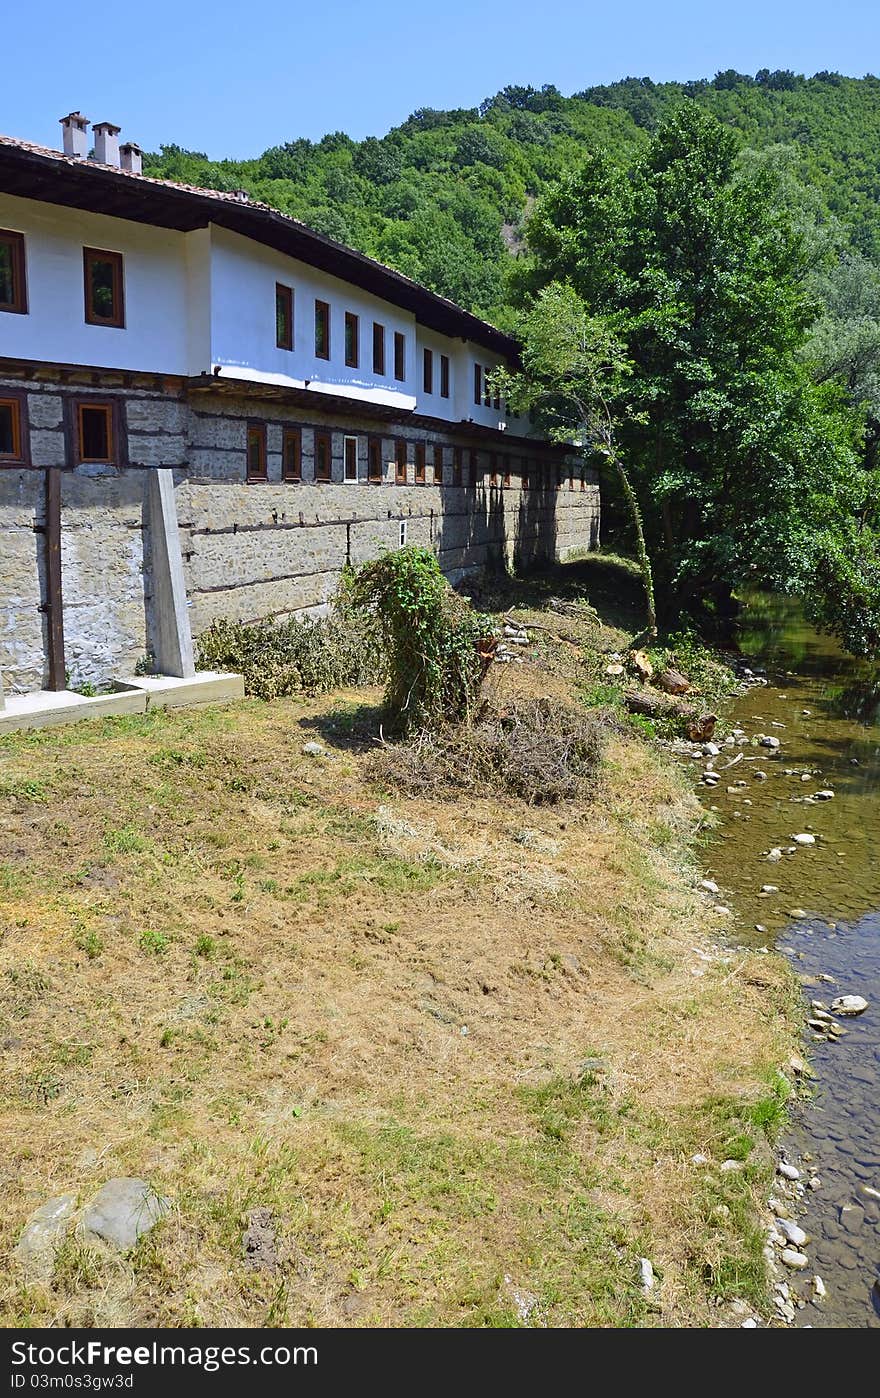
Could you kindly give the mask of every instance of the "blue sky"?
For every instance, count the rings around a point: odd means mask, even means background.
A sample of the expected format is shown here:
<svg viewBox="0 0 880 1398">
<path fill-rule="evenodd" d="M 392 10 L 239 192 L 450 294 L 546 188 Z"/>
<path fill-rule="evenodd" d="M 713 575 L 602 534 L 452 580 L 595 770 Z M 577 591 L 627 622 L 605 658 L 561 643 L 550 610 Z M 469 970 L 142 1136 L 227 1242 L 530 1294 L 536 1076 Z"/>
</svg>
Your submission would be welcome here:
<svg viewBox="0 0 880 1398">
<path fill-rule="evenodd" d="M 146 149 L 171 141 L 216 157 L 257 155 L 269 145 L 342 128 L 355 137 L 382 133 L 420 106 L 471 106 L 508 83 L 555 83 L 565 93 L 630 75 L 667 79 L 712 76 L 717 69 L 791 68 L 809 74 L 824 67 L 857 76 L 880 71 L 880 3 L 869 0 L 730 0 L 724 5 L 707 0 L 511 0 L 486 4 L 478 0 L 338 0 L 294 5 L 288 0 L 212 0 L 211 4 L 156 0 L 138 6 L 95 0 L 46 0 L 3 8 L 4 59 L 0 84 L 0 132 L 57 146 L 59 117 L 76 106 L 93 120 L 113 120 Z"/>
</svg>

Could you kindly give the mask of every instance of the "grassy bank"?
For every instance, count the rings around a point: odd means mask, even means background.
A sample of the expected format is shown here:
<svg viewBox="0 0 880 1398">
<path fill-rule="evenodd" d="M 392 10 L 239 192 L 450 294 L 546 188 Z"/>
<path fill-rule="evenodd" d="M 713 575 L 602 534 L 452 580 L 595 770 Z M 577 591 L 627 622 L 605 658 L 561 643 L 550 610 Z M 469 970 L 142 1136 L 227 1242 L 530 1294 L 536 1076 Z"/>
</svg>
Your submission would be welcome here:
<svg viewBox="0 0 880 1398">
<path fill-rule="evenodd" d="M 586 806 L 530 807 L 511 798 L 402 797 L 372 776 L 380 696 L 373 690 L 88 723 L 0 740 L 0 1041 L 4 1047 L 2 1129 L 9 1146 L 0 1176 L 1 1319 L 5 1325 L 656 1325 L 738 1323 L 728 1300 L 761 1301 L 765 1277 L 756 1207 L 774 1169 L 767 1136 L 782 1112 L 792 993 L 785 969 L 771 956 L 718 952 L 709 939 L 693 853 L 702 811 L 669 759 L 623 721 L 611 727 L 599 790 Z M 491 694 L 572 694 L 599 683 L 609 654 L 626 647 L 637 596 L 630 575 L 598 560 L 495 600 L 542 624 L 523 664 L 492 667 Z M 11 1254 L 28 1214 L 49 1197 L 73 1190 L 83 1199 L 114 1175 L 142 1175 L 174 1203 L 170 1214 L 123 1260 L 64 1245 L 50 1281 L 27 1285 Z M 554 612 L 550 598 L 585 588 L 599 615 Z M 242 1239 L 257 1209 L 271 1239 L 255 1267 Z M 659 1280 L 650 1298 L 641 1293 L 638 1258 L 650 1257 Z"/>
</svg>

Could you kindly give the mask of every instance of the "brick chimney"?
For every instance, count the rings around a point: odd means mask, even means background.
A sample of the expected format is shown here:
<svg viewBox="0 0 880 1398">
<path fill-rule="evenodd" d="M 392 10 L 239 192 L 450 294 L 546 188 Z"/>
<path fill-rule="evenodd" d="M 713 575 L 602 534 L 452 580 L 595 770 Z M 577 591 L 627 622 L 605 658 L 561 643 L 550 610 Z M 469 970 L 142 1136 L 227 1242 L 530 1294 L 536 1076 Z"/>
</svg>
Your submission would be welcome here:
<svg viewBox="0 0 880 1398">
<path fill-rule="evenodd" d="M 63 131 L 63 150 L 65 155 L 77 158 L 86 158 L 88 151 L 88 134 L 89 120 L 79 112 L 74 112 L 59 120 Z"/>
<path fill-rule="evenodd" d="M 132 142 L 127 142 L 119 148 L 121 169 L 137 174 L 142 174 L 142 150 L 138 145 Z"/>
<path fill-rule="evenodd" d="M 120 163 L 120 155 L 119 136 L 121 128 L 108 122 L 100 122 L 93 125 L 93 133 L 95 140 L 95 160 L 100 163 L 118 167 Z"/>
</svg>

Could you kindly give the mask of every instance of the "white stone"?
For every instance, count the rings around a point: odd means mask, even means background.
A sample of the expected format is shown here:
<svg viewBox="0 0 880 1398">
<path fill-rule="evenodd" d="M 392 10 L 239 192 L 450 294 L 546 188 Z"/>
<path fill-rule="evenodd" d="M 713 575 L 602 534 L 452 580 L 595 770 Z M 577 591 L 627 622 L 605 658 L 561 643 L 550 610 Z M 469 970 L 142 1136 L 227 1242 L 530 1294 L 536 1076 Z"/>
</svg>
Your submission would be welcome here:
<svg viewBox="0 0 880 1398">
<path fill-rule="evenodd" d="M 782 1262 L 788 1267 L 793 1270 L 804 1270 L 809 1264 L 809 1259 L 805 1254 L 793 1248 L 785 1248 L 782 1253 Z"/>
<path fill-rule="evenodd" d="M 801 1179 L 801 1172 L 793 1165 L 785 1161 L 780 1161 L 777 1166 L 777 1173 L 787 1180 L 794 1181 Z"/>
<path fill-rule="evenodd" d="M 301 751 L 304 755 L 313 756 L 324 756 L 325 750 L 319 742 L 310 741 L 302 745 Z"/>
<path fill-rule="evenodd" d="M 15 1250 L 15 1256 L 28 1280 L 48 1280 L 52 1276 L 56 1253 L 65 1237 L 76 1200 L 74 1194 L 66 1194 L 49 1200 L 30 1215 Z"/>
<path fill-rule="evenodd" d="M 709 893 L 718 894 L 720 891 L 719 885 L 714 881 L 710 879 L 703 879 L 699 885 L 700 889 Z"/>
<path fill-rule="evenodd" d="M 847 994 L 834 999 L 831 1004 L 832 1011 L 837 1014 L 850 1017 L 862 1014 L 868 1007 L 869 1002 L 862 996 L 851 994 Z"/>
<path fill-rule="evenodd" d="M 650 1293 L 654 1287 L 656 1282 L 656 1278 L 652 1264 L 649 1259 L 643 1257 L 639 1259 L 640 1280 L 643 1292 L 646 1295 Z"/>
<path fill-rule="evenodd" d="M 760 892 L 764 894 L 770 894 L 777 893 L 779 890 L 778 886 L 770 884 L 763 884 L 761 888 Z"/>
<path fill-rule="evenodd" d="M 787 1242 L 796 1248 L 803 1248 L 808 1241 L 808 1234 L 796 1223 L 785 1218 L 778 1218 L 776 1226 Z"/>
<path fill-rule="evenodd" d="M 720 1171 L 724 1173 L 741 1172 L 744 1164 L 740 1161 L 730 1157 L 720 1164 Z"/>
<path fill-rule="evenodd" d="M 818 1300 L 824 1299 L 827 1295 L 827 1288 L 822 1278 L 815 1274 L 812 1279 L 813 1299 Z"/>
<path fill-rule="evenodd" d="M 770 849 L 766 856 L 767 860 L 771 862 L 779 862 L 783 856 L 783 851 L 781 847 L 775 847 Z"/>
<path fill-rule="evenodd" d="M 781 746 L 780 741 L 777 737 L 769 735 L 761 735 L 759 738 L 760 745 L 770 749 L 777 749 Z"/>
<path fill-rule="evenodd" d="M 117 1178 L 109 1181 L 101 1188 L 83 1212 L 78 1231 L 85 1242 L 95 1238 L 126 1251 L 134 1246 L 142 1234 L 152 1228 L 169 1210 L 170 1202 L 156 1194 L 145 1180 L 134 1178 Z"/>
<path fill-rule="evenodd" d="M 808 832 L 802 832 L 791 836 L 796 845 L 806 846 L 813 845 L 816 843 L 816 837 L 812 834 Z"/>
<path fill-rule="evenodd" d="M 743 1321 L 740 1328 L 748 1328 L 750 1329 L 757 1328 L 757 1321 L 753 1318 L 749 1318 Z"/>
<path fill-rule="evenodd" d="M 813 799 L 817 801 L 825 801 L 833 799 L 835 794 L 833 790 L 829 789 L 823 789 L 814 793 Z"/>
</svg>

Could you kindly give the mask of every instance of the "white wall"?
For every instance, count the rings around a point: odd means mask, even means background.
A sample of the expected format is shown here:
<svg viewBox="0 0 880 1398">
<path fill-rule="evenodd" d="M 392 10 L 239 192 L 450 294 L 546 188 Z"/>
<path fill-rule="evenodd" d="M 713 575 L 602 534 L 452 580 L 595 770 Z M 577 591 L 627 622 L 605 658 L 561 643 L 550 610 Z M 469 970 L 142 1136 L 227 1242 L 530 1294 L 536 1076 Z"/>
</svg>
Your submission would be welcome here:
<svg viewBox="0 0 880 1398">
<path fill-rule="evenodd" d="M 25 234 L 29 313 L 22 315 L 0 313 L 0 357 L 195 376 L 219 366 L 233 377 L 293 387 L 394 406 L 402 413 L 413 411 L 453 423 L 470 421 L 496 430 L 505 413 L 473 403 L 474 361 L 491 368 L 500 362 L 497 355 L 463 339 L 438 334 L 416 323 L 414 315 L 302 262 L 215 225 L 186 234 L 0 193 L 0 227 Z M 125 329 L 86 324 L 84 312 L 83 251 L 86 246 L 123 253 L 124 262 Z M 294 294 L 294 350 L 280 350 L 275 343 L 275 282 L 291 286 Z M 328 362 L 314 355 L 314 305 L 317 297 L 331 307 L 331 356 Z M 360 368 L 345 366 L 344 312 L 359 316 Z M 385 325 L 385 376 L 372 372 L 372 322 Z M 406 337 L 406 378 L 402 384 L 394 379 L 394 332 Z M 425 345 L 434 351 L 434 394 L 423 393 L 422 350 Z M 450 398 L 439 396 L 441 354 L 450 358 Z M 528 423 L 511 420 L 506 429 L 513 435 L 527 435 Z"/>
<path fill-rule="evenodd" d="M 0 357 L 6 357 L 186 375 L 209 365 L 192 363 L 208 348 L 189 343 L 187 239 L 192 236 L 124 220 L 0 194 L 0 228 L 25 234 L 28 301 L 28 315 L 0 314 Z M 83 247 L 123 253 L 125 329 L 92 325 L 85 322 Z"/>
<path fill-rule="evenodd" d="M 415 352 L 416 329 L 414 316 L 341 280 L 227 230 L 211 226 L 212 352 L 214 363 L 228 368 L 235 377 L 282 385 L 301 387 L 307 382 L 310 390 L 397 406 L 407 412 L 415 406 L 416 365 Z M 292 287 L 294 296 L 294 350 L 279 349 L 275 342 L 275 282 Z M 314 355 L 316 298 L 330 303 L 330 360 L 319 359 Z M 344 318 L 346 310 L 359 316 L 360 362 L 357 370 L 345 366 Z M 372 331 L 374 320 L 385 326 L 385 376 L 375 375 L 372 370 Z M 402 384 L 394 379 L 394 332 L 406 335 L 406 378 Z"/>
</svg>

